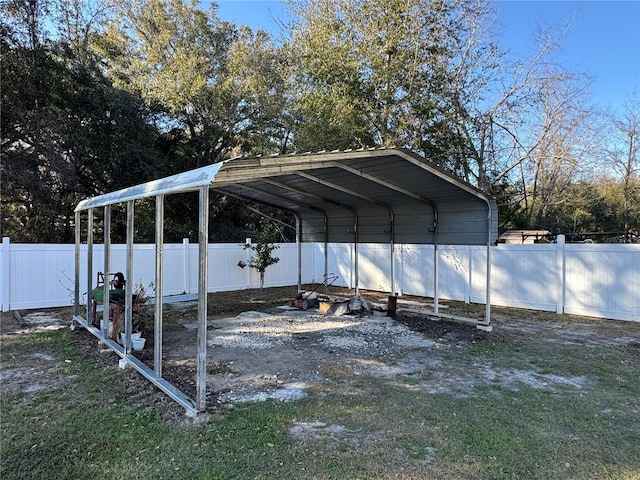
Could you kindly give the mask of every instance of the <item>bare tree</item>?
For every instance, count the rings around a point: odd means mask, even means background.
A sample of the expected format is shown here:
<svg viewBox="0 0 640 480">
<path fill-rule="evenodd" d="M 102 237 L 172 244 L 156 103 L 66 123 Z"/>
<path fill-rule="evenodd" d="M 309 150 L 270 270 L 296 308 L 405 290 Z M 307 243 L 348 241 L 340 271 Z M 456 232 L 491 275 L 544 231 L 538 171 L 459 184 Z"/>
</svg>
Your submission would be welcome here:
<svg viewBox="0 0 640 480">
<path fill-rule="evenodd" d="M 583 140 L 590 136 L 582 136 L 590 121 L 592 113 L 587 101 L 589 93 L 590 79 L 585 75 L 567 70 L 554 63 L 553 54 L 566 34 L 566 30 L 555 33 L 542 29 L 537 36 L 537 52 L 528 60 L 518 60 L 512 63 L 505 61 L 500 70 L 500 77 L 492 84 L 485 88 L 484 102 L 474 105 L 473 114 L 475 121 L 469 125 L 476 130 L 473 134 L 480 186 L 488 189 L 506 179 L 519 180 L 524 187 L 532 180 L 525 174 L 532 169 L 527 163 L 531 162 L 539 166 L 551 159 L 550 155 L 563 161 L 576 160 L 577 154 L 584 149 Z M 541 155 L 548 158 L 542 163 Z"/>
<path fill-rule="evenodd" d="M 624 230 L 631 228 L 631 222 L 640 220 L 640 94 L 636 92 L 628 96 L 619 114 L 611 114 L 612 133 L 607 151 L 607 156 L 611 167 L 620 178 L 622 185 Z"/>
</svg>

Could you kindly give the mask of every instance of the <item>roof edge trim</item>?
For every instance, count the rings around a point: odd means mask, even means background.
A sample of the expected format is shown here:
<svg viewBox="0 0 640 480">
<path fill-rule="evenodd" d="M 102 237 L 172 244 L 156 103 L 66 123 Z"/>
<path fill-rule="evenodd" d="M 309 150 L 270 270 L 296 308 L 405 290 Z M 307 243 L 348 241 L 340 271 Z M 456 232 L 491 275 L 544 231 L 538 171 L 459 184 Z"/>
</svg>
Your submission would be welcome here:
<svg viewBox="0 0 640 480">
<path fill-rule="evenodd" d="M 184 192 L 195 190 L 202 186 L 211 184 L 224 162 L 214 164 L 181 173 L 175 175 L 147 182 L 113 192 L 86 199 L 78 203 L 75 209 L 76 212 L 109 205 L 126 202 L 132 200 L 154 197 L 160 195 L 177 191 Z"/>
</svg>

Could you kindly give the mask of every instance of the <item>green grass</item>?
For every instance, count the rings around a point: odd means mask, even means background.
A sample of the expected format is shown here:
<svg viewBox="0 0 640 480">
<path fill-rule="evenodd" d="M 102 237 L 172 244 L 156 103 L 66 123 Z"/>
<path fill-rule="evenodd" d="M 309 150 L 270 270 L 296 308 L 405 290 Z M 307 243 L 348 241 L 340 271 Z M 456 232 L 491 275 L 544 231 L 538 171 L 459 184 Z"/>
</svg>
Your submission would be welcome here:
<svg viewBox="0 0 640 480">
<path fill-rule="evenodd" d="M 515 479 L 640 479 L 640 385 L 637 355 L 627 348 L 609 345 L 581 347 L 546 343 L 540 338 L 516 334 L 452 349 L 446 360 L 463 368 L 475 368 L 479 364 L 588 378 L 582 389 L 563 385 L 552 388 L 535 388 L 521 383 L 515 389 L 498 383 L 474 387 L 470 396 L 447 393 L 429 394 L 418 386 L 429 381 L 431 372 L 419 372 L 388 379 L 357 376 L 340 365 L 323 365 L 323 373 L 331 380 L 311 386 L 307 398 L 293 402 L 265 402 L 241 406 L 200 423 L 171 423 L 159 410 L 137 406 L 117 377 L 138 374 L 113 367 L 98 368 L 76 351 L 67 338 L 74 333 L 63 331 L 4 337 L 0 354 L 4 370 L 20 365 L 33 351 L 46 352 L 56 358 L 54 373 L 65 380 L 56 388 L 35 393 L 7 393 L 1 398 L 1 457 L 0 478 L 7 479 L 313 479 Z M 320 425 L 314 435 L 293 436 L 290 427 L 302 424 Z"/>
</svg>

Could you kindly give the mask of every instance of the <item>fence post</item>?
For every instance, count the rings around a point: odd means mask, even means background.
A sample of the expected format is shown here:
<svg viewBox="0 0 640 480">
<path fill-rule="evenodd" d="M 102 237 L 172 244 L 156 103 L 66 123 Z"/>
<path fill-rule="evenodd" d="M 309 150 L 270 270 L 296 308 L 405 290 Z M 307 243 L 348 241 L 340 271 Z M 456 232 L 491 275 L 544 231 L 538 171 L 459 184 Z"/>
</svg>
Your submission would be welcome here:
<svg viewBox="0 0 640 480">
<path fill-rule="evenodd" d="M 465 287 L 464 302 L 467 303 L 471 303 L 471 297 L 472 275 L 472 251 L 471 246 L 467 246 L 466 250 L 467 256 L 466 261 L 467 259 L 468 271 L 467 278 L 465 283 Z"/>
<path fill-rule="evenodd" d="M 1 311 L 5 312 L 10 310 L 10 237 L 2 237 L 2 246 L 0 250 L 0 299 Z"/>
<path fill-rule="evenodd" d="M 183 238 L 183 289 L 184 293 L 190 293 L 190 285 L 189 278 L 190 268 L 189 261 L 190 263 L 189 246 L 189 238 Z"/>
<path fill-rule="evenodd" d="M 560 234 L 557 235 L 556 248 L 557 282 L 556 280 L 556 313 L 560 314 L 564 314 L 566 283 L 566 269 L 565 246 L 565 235 Z"/>
</svg>

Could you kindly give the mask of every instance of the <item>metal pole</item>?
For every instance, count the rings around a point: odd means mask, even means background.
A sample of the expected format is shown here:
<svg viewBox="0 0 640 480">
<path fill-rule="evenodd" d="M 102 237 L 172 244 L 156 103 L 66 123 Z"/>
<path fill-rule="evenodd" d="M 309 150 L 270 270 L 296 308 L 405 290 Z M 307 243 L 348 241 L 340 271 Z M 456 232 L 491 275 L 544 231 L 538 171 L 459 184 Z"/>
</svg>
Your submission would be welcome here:
<svg viewBox="0 0 640 480">
<path fill-rule="evenodd" d="M 163 257 L 164 235 L 164 195 L 158 195 L 156 198 L 156 230 L 155 234 L 156 250 L 155 289 L 154 329 L 154 375 L 159 378 L 162 377 L 162 356 L 163 308 Z"/>
<path fill-rule="evenodd" d="M 196 397 L 196 409 L 199 411 L 204 411 L 206 406 L 206 374 L 207 352 L 207 305 L 208 283 L 207 279 L 208 267 L 208 228 L 209 206 L 209 191 L 208 186 L 200 187 L 199 198 L 199 248 L 198 319 L 197 348 Z"/>
<path fill-rule="evenodd" d="M 87 323 L 91 325 L 94 321 L 92 311 L 92 295 L 93 285 L 92 281 L 93 275 L 93 209 L 89 209 L 88 212 L 87 239 L 87 308 Z"/>
<path fill-rule="evenodd" d="M 355 296 L 359 295 L 359 272 L 358 263 L 359 251 L 358 218 L 357 214 L 354 210 L 354 239 L 355 243 L 354 250 L 354 259 L 355 279 L 354 277 L 355 285 Z"/>
<path fill-rule="evenodd" d="M 324 292 L 327 293 L 327 288 L 326 281 L 328 277 L 328 238 L 329 234 L 328 229 L 329 228 L 328 221 L 328 217 L 326 213 L 327 212 L 323 212 L 323 226 L 324 230 L 323 241 L 324 245 L 323 260 L 323 273 L 325 281 L 325 288 Z"/>
<path fill-rule="evenodd" d="M 134 233 L 134 201 L 130 199 L 127 203 L 127 207 L 126 260 L 126 273 L 125 296 L 125 324 L 124 335 L 126 340 L 123 346 L 124 347 L 125 359 L 131 352 L 132 317 L 133 285 L 133 255 Z"/>
<path fill-rule="evenodd" d="M 300 215 L 296 213 L 295 215 L 296 221 L 296 233 L 297 255 L 297 289 L 299 293 L 301 291 L 302 277 L 302 225 Z"/>
<path fill-rule="evenodd" d="M 110 287 L 109 283 L 110 273 L 110 252 L 111 248 L 110 225 L 110 217 L 111 209 L 110 205 L 104 206 L 104 260 L 103 271 L 104 275 L 103 296 L 103 319 L 102 326 L 103 336 L 107 336 L 108 328 L 108 322 L 110 318 L 110 298 L 109 293 Z"/>
<path fill-rule="evenodd" d="M 395 239 L 395 219 L 393 210 L 389 208 L 390 216 L 390 230 L 390 269 L 391 293 L 394 297 L 396 293 L 395 278 L 394 263 Z"/>
<path fill-rule="evenodd" d="M 434 225 L 433 229 L 434 261 L 434 313 L 439 313 L 439 306 L 438 299 L 439 295 L 438 274 L 438 223 L 439 225 L 438 217 L 438 213 L 434 203 L 433 208 L 434 217 L 433 224 Z"/>
<path fill-rule="evenodd" d="M 434 266 L 433 270 L 434 274 L 434 312 L 437 313 L 439 312 L 439 305 L 438 301 L 439 293 L 438 270 L 438 245 L 436 240 L 434 238 L 434 260 L 433 258 Z"/>
</svg>

